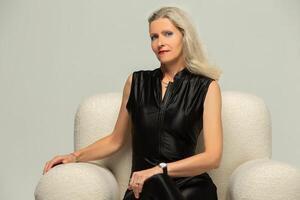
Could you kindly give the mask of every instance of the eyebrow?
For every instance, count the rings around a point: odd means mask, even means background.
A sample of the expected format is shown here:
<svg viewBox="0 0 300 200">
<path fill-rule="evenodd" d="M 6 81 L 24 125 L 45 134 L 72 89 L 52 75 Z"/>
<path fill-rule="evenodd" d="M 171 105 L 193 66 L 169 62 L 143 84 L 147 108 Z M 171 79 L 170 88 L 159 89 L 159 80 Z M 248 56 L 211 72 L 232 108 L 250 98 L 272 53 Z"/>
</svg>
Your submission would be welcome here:
<svg viewBox="0 0 300 200">
<path fill-rule="evenodd" d="M 170 30 L 162 30 L 161 32 L 163 33 L 168 32 L 173 32 Z M 158 33 L 150 33 L 150 36 L 156 35 Z"/>
</svg>

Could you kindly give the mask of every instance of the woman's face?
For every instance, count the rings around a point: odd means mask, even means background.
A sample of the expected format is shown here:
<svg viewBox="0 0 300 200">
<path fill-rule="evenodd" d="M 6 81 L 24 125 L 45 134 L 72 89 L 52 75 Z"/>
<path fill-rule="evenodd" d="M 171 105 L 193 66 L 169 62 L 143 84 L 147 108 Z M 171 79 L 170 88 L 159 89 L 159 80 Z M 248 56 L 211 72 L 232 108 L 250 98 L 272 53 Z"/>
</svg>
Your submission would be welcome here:
<svg viewBox="0 0 300 200">
<path fill-rule="evenodd" d="M 165 18 L 161 18 L 151 22 L 149 26 L 149 32 L 151 40 L 151 46 L 153 51 L 156 55 L 160 62 L 164 64 L 175 64 L 179 62 L 184 62 L 183 55 L 183 51 L 182 34 L 172 23 L 169 19 Z"/>
</svg>

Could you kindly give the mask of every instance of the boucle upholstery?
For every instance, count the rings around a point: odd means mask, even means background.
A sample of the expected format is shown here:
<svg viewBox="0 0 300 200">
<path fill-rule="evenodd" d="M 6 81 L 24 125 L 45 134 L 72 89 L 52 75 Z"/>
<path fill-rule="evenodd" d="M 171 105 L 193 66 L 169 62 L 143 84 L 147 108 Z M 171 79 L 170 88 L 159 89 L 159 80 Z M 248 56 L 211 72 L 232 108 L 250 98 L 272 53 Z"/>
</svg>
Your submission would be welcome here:
<svg viewBox="0 0 300 200">
<path fill-rule="evenodd" d="M 223 146 L 223 156 L 219 168 L 208 171 L 217 187 L 219 200 L 300 200 L 300 170 L 293 166 L 282 162 L 271 160 L 272 150 L 271 122 L 270 113 L 263 100 L 255 95 L 236 91 L 223 91 L 222 96 L 222 102 Z M 63 200 L 67 199 L 78 200 L 117 200 L 122 199 L 128 183 L 131 166 L 131 138 L 129 137 L 120 151 L 104 159 L 82 163 L 70 163 L 56 166 L 43 176 L 38 183 L 34 194 L 36 200 Z M 121 93 L 103 93 L 86 98 L 79 106 L 75 118 L 74 149 L 78 150 L 111 133 L 115 124 L 121 103 Z M 203 151 L 203 132 L 198 138 L 197 153 Z"/>
</svg>

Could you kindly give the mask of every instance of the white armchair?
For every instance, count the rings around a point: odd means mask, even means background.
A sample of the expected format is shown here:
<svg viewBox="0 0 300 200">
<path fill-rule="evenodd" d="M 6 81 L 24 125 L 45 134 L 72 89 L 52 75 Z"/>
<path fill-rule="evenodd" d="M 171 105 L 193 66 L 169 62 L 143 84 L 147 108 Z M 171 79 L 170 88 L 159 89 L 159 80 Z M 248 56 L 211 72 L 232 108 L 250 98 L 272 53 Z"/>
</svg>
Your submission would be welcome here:
<svg viewBox="0 0 300 200">
<path fill-rule="evenodd" d="M 263 100 L 255 95 L 234 91 L 226 91 L 222 93 L 222 116 L 224 141 L 223 150 L 223 157 L 219 168 L 208 172 L 217 186 L 219 200 L 300 200 L 300 170 L 295 167 L 285 163 L 271 160 L 272 143 L 271 136 L 271 121 L 270 114 Z M 58 165 L 42 176 L 36 187 L 34 194 L 36 200 L 64 200 L 68 199 L 77 200 L 118 200 L 122 199 L 128 183 L 131 166 L 131 138 L 128 138 L 126 143 L 121 150 L 111 156 L 101 160 L 86 162 Z M 92 96 L 83 101 L 78 108 L 75 119 L 74 146 L 76 151 L 111 133 L 117 118 L 121 101 L 121 93 L 107 93 Z M 200 134 L 197 149 L 197 153 L 203 151 L 202 147 L 203 141 L 203 133 Z"/>
</svg>

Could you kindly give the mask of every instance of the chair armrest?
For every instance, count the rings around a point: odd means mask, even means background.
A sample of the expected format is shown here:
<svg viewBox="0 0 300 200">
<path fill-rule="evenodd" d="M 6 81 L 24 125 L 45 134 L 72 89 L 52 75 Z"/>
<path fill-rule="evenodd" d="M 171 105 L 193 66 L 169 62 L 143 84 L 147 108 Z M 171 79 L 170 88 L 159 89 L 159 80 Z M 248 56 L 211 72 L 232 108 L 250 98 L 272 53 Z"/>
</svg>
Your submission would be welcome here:
<svg viewBox="0 0 300 200">
<path fill-rule="evenodd" d="M 113 200 L 119 200 L 119 189 L 118 184 L 115 178 L 111 172 L 107 169 L 91 163 L 85 162 L 80 162 L 78 163 L 70 163 L 57 165 L 41 177 L 35 189 L 34 195 L 36 200 L 67 200 L 65 199 L 80 200 L 86 199 L 93 200 L 102 200 L 106 199 Z"/>
<path fill-rule="evenodd" d="M 229 188 L 228 195 L 230 200 L 283 200 L 295 200 L 300 199 L 300 170 L 295 167 L 285 163 L 277 161 L 270 160 L 269 158 L 263 158 L 249 161 L 244 163 L 237 168 L 232 174 L 229 181 Z"/>
</svg>

